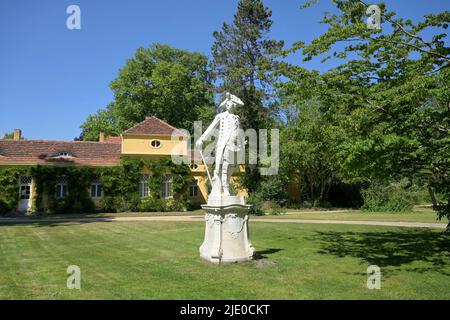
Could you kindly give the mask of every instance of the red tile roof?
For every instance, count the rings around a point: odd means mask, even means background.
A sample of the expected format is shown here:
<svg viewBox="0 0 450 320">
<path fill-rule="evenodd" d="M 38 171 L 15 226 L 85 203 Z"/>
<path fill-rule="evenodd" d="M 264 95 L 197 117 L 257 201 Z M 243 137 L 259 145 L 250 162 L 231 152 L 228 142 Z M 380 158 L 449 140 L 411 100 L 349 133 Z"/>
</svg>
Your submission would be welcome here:
<svg viewBox="0 0 450 320">
<path fill-rule="evenodd" d="M 118 164 L 121 156 L 121 136 L 109 136 L 102 142 L 76 141 L 23 140 L 0 139 L 0 165 L 12 165 L 21 164 L 26 165 L 45 164 L 50 165 L 54 164 L 59 165 L 84 165 L 109 166 Z M 144 121 L 125 131 L 124 134 L 161 135 L 184 135 L 181 131 L 165 122 L 155 117 L 147 117 Z M 58 156 L 60 152 L 68 153 L 68 156 Z"/>
<path fill-rule="evenodd" d="M 121 154 L 121 144 L 117 143 L 94 142 L 80 141 L 59 141 L 37 140 L 17 140 L 5 139 L 0 141 L 0 165 L 15 164 L 60 164 L 104 166 L 118 165 Z M 67 152 L 70 156 L 58 156 L 58 152 Z"/>
<path fill-rule="evenodd" d="M 153 117 L 146 117 L 146 119 L 125 131 L 124 134 L 128 134 L 151 135 L 170 135 L 174 134 L 179 135 L 185 135 L 176 128 L 172 126 L 166 122 L 156 117 L 152 116 Z"/>
</svg>

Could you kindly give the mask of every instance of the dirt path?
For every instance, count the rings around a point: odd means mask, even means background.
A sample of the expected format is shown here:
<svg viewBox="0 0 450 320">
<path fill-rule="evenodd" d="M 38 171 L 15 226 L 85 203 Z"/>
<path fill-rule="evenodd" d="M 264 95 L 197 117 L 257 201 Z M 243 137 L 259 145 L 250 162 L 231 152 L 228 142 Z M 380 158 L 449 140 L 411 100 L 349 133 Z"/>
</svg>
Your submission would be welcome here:
<svg viewBox="0 0 450 320">
<path fill-rule="evenodd" d="M 203 221 L 203 217 L 198 215 L 192 216 L 176 216 L 132 217 L 116 217 L 104 218 L 100 217 L 96 218 L 61 218 L 57 219 L 47 218 L 0 218 L 0 223 L 56 223 L 79 222 L 122 222 L 145 221 L 187 221 L 194 222 Z M 252 221 L 271 223 L 294 223 L 317 224 L 333 224 L 356 225 L 366 225 L 381 226 L 402 227 L 427 228 L 446 228 L 446 224 L 440 223 L 405 222 L 372 221 L 360 221 L 338 220 L 317 220 L 295 219 L 279 219 L 273 218 L 267 219 L 255 218 L 251 218 Z"/>
</svg>

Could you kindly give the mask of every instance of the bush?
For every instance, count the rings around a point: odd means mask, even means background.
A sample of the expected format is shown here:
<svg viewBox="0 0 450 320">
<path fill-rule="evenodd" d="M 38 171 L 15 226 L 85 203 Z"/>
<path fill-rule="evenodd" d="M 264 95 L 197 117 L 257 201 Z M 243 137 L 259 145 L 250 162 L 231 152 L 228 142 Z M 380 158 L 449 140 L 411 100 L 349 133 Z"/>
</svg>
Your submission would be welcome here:
<svg viewBox="0 0 450 320">
<path fill-rule="evenodd" d="M 157 199 L 152 197 L 149 197 L 142 199 L 140 204 L 139 205 L 139 211 L 146 212 L 160 212 L 165 211 L 165 204 L 163 199 Z"/>
<path fill-rule="evenodd" d="M 303 209 L 304 208 L 313 208 L 313 203 L 309 202 L 311 201 L 306 200 L 304 201 L 300 204 L 299 208 Z"/>
<path fill-rule="evenodd" d="M 264 215 L 263 204 L 264 201 L 263 200 L 261 196 L 258 192 L 251 193 L 248 199 L 248 204 L 252 205 L 251 206 L 249 212 L 249 214 L 254 215 Z"/>
<path fill-rule="evenodd" d="M 411 210 L 417 201 L 417 197 L 409 188 L 406 181 L 403 180 L 399 182 L 388 184 L 373 184 L 362 191 L 362 195 L 364 202 L 363 209 L 370 211 L 394 211 L 398 212 Z"/>
<path fill-rule="evenodd" d="M 268 209 L 268 213 L 271 215 L 279 215 L 283 213 L 283 211 L 282 207 L 275 202 L 271 202 L 270 204 L 270 208 Z"/>
<path fill-rule="evenodd" d="M 261 199 L 275 203 L 279 206 L 285 206 L 288 201 L 288 194 L 286 188 L 286 183 L 281 180 L 278 176 L 270 176 L 261 182 L 257 190 L 260 195 Z"/>
<path fill-rule="evenodd" d="M 171 199 L 163 200 L 164 202 L 164 210 L 162 211 L 169 211 L 184 212 L 188 210 L 189 204 L 190 201 L 182 199 L 178 199 L 172 198 Z"/>
</svg>

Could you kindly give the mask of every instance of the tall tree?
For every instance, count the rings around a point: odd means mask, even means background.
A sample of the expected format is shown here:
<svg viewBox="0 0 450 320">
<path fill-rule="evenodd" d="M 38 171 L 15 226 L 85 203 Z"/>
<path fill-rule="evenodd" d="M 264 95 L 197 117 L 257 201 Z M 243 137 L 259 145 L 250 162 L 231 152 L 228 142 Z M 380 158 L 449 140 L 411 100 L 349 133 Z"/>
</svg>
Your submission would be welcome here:
<svg viewBox="0 0 450 320">
<path fill-rule="evenodd" d="M 228 91 L 240 97 L 246 105 L 235 110 L 241 119 L 243 129 L 256 129 L 267 128 L 271 126 L 270 107 L 271 88 L 276 78 L 275 70 L 278 63 L 276 58 L 284 45 L 283 41 L 270 40 L 268 36 L 273 22 L 271 18 L 272 12 L 265 6 L 261 0 L 240 0 L 237 6 L 237 11 L 231 24 L 224 23 L 221 30 L 213 33 L 215 41 L 212 47 L 213 60 L 212 65 L 219 82 L 218 91 L 222 92 Z M 241 181 L 243 186 L 250 192 L 257 190 L 261 178 L 256 166 L 246 166 L 246 173 Z"/>
<path fill-rule="evenodd" d="M 219 91 L 229 91 L 241 97 L 245 105 L 237 110 L 244 128 L 251 128 L 258 129 L 267 126 L 269 112 L 265 103 L 270 96 L 270 88 L 275 78 L 274 70 L 277 64 L 276 57 L 283 46 L 283 41 L 272 40 L 267 37 L 273 22 L 271 18 L 272 12 L 265 6 L 261 0 L 239 0 L 232 24 L 224 23 L 221 30 L 213 33 L 215 41 L 212 47 L 213 61 L 213 68 L 220 82 Z"/>
<path fill-rule="evenodd" d="M 297 43 L 292 50 L 301 50 L 306 61 L 316 57 L 345 59 L 339 66 L 324 73 L 310 72 L 298 66 L 291 66 L 284 71 L 291 81 L 281 87 L 285 95 L 294 94 L 306 99 L 314 97 L 320 100 L 322 111 L 330 121 L 344 130 L 346 137 L 338 149 L 340 160 L 348 175 L 359 176 L 372 180 L 397 179 L 404 177 L 422 181 L 430 187 L 446 195 L 447 201 L 435 207 L 441 216 L 450 216 L 450 128 L 450 50 L 445 41 L 450 15 L 448 11 L 425 15 L 423 20 L 417 23 L 397 17 L 394 12 L 390 12 L 383 3 L 379 4 L 381 19 L 380 29 L 368 28 L 368 5 L 358 0 L 333 0 L 339 13 L 325 16 L 322 22 L 329 25 L 328 30 L 309 44 Z M 307 1 L 306 6 L 317 1 Z"/>
<path fill-rule="evenodd" d="M 330 123 L 320 111 L 317 102 L 309 100 L 310 101 L 298 101 L 297 105 L 299 109 L 295 120 L 282 129 L 280 137 L 281 141 L 280 155 L 281 173 L 282 179 L 287 182 L 291 181 L 293 176 L 297 173 L 300 178 L 299 185 L 303 200 L 307 200 L 316 205 L 322 205 L 333 182 L 338 180 L 340 172 L 339 162 L 336 156 L 340 140 L 342 136 L 339 128 Z"/>
<path fill-rule="evenodd" d="M 201 120 L 209 121 L 213 115 L 213 94 L 211 73 L 208 67 L 208 61 L 207 57 L 199 53 L 176 49 L 166 45 L 155 44 L 148 48 L 139 48 L 134 57 L 128 60 L 116 79 L 111 82 L 110 86 L 114 93 L 114 101 L 104 110 L 99 110 L 96 114 L 89 116 L 82 126 L 82 139 L 87 140 L 97 140 L 99 132 L 104 132 L 108 134 L 119 134 L 128 128 L 141 121 L 147 116 L 153 115 L 166 121 L 175 127 L 192 130 L 194 121 Z"/>
</svg>

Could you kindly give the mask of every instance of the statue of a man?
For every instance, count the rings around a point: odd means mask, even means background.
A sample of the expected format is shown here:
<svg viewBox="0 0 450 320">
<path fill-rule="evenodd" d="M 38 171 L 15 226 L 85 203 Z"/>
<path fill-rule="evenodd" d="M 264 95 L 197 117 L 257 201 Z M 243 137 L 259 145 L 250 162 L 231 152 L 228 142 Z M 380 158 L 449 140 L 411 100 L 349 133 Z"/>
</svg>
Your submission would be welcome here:
<svg viewBox="0 0 450 320">
<path fill-rule="evenodd" d="M 215 152 L 215 168 L 212 180 L 212 190 L 211 195 L 220 195 L 229 196 L 229 181 L 232 171 L 229 167 L 234 164 L 234 152 L 239 151 L 242 143 L 239 138 L 239 129 L 240 125 L 239 118 L 234 112 L 237 105 L 243 106 L 244 104 L 239 98 L 229 93 L 226 93 L 226 98 L 220 105 L 220 107 L 224 107 L 225 111 L 218 114 L 196 143 L 197 147 L 201 147 L 204 141 L 210 137 L 214 129 L 218 126 L 219 130 Z"/>
</svg>

